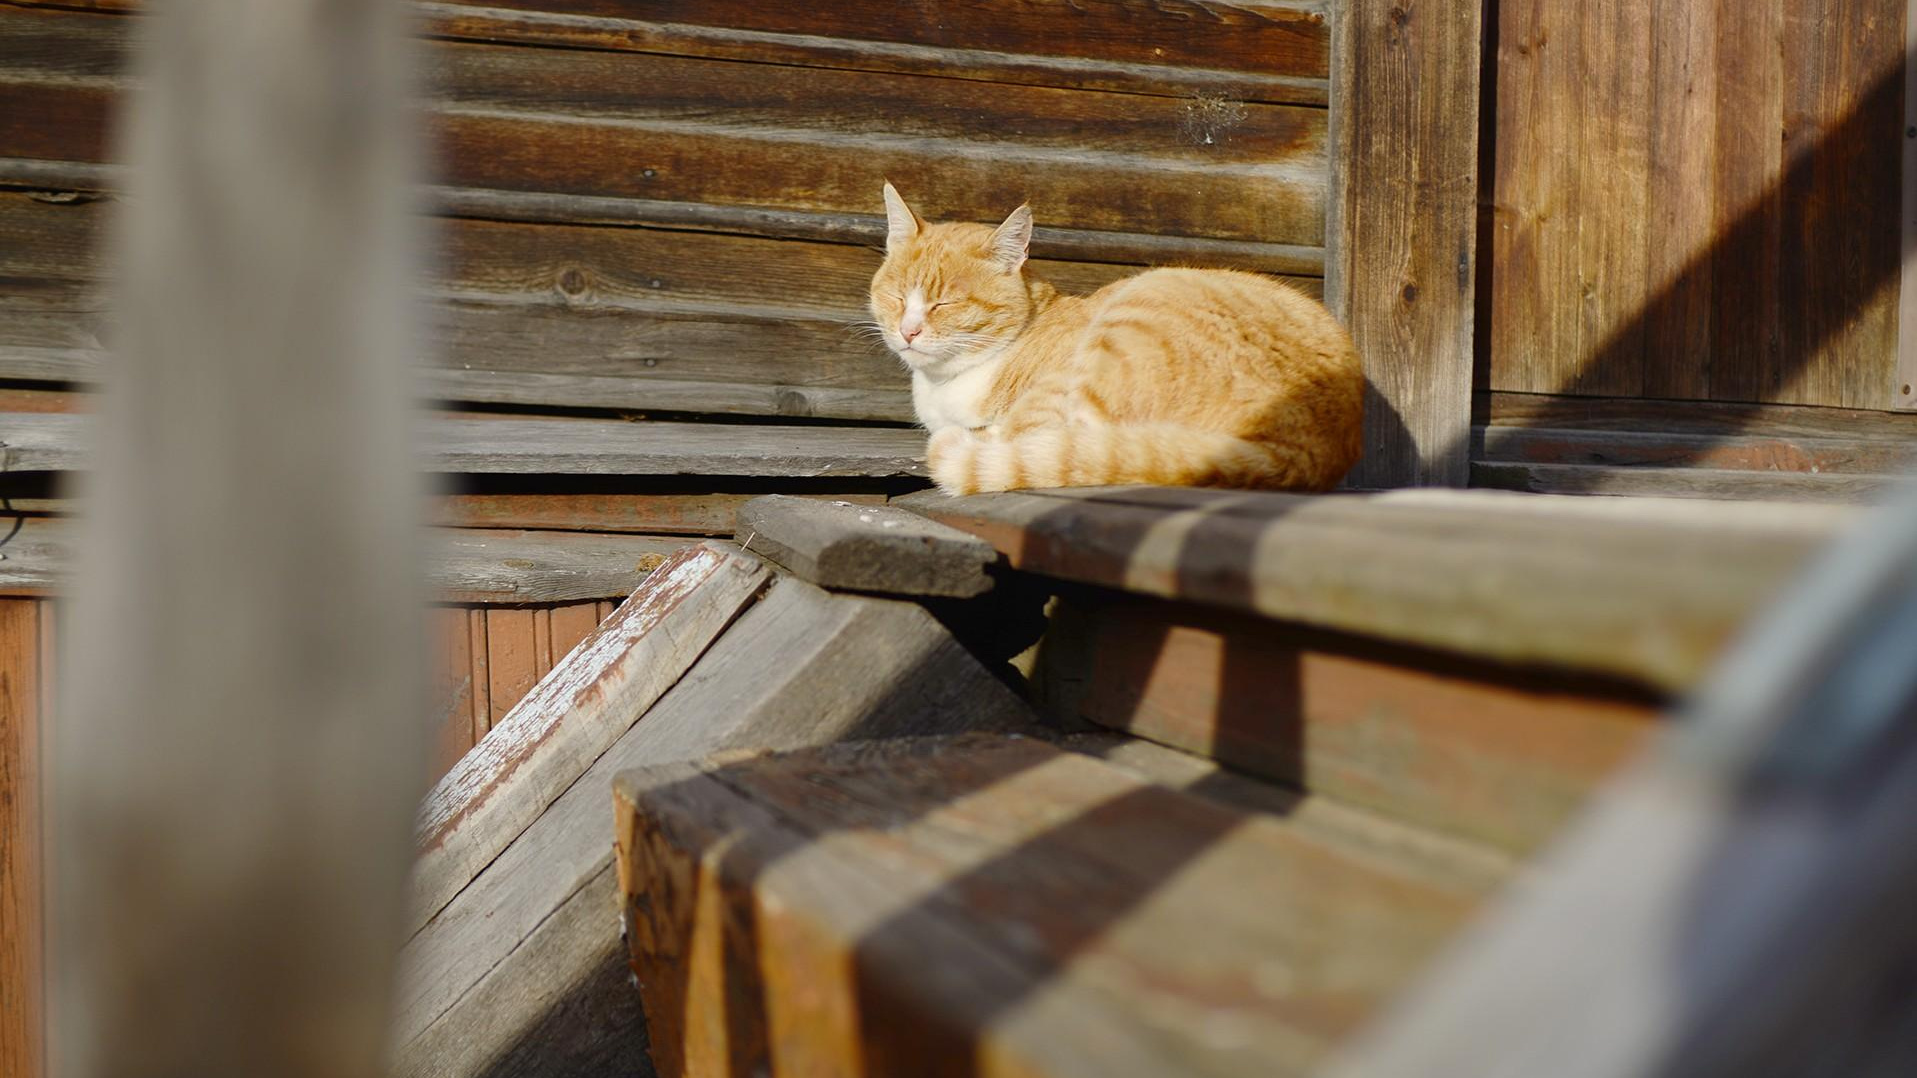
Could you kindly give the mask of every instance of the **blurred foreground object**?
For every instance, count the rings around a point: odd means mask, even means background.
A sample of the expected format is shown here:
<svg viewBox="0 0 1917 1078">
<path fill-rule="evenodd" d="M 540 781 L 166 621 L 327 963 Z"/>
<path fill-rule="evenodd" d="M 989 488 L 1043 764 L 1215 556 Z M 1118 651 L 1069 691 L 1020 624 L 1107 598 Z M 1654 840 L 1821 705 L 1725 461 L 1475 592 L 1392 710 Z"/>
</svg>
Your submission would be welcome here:
<svg viewBox="0 0 1917 1078">
<path fill-rule="evenodd" d="M 161 0 L 140 26 L 139 93 L 122 124 L 129 196 L 116 239 L 120 339 L 102 411 L 62 711 L 53 733 L 51 1064 L 58 1075 L 328 1076 L 378 1072 L 422 749 L 419 628 L 394 600 L 418 591 L 404 359 L 411 353 L 410 135 L 404 112 L 406 42 L 399 8 L 376 0 Z"/>
<path fill-rule="evenodd" d="M 1656 755 L 1619 780 L 1501 911 L 1473 932 L 1334 1073 L 1369 1078 L 1451 1075 L 1587 1078 L 1841 1075 L 1850 1078 L 1917 1074 L 1917 760 L 1917 491 L 1909 491 L 1833 545 L 1730 653 Z"/>
</svg>

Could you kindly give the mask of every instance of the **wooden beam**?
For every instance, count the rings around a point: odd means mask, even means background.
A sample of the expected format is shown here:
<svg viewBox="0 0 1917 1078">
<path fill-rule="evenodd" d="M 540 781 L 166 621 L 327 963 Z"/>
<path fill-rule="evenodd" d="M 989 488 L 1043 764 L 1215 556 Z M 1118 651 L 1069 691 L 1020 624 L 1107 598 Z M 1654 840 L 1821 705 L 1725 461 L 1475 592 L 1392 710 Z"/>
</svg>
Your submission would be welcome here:
<svg viewBox="0 0 1917 1078">
<path fill-rule="evenodd" d="M 433 498 L 431 523 L 444 526 L 489 529 L 547 529 L 718 537 L 732 535 L 740 506 L 762 494 L 729 491 L 704 493 L 543 492 L 515 491 L 480 491 Z M 809 495 L 862 505 L 881 505 L 886 499 L 882 493 L 837 493 Z"/>
<path fill-rule="evenodd" d="M 769 494 L 748 503 L 740 509 L 736 531 L 739 542 L 801 577 L 828 589 L 915 596 L 970 598 L 991 590 L 995 581 L 986 571 L 998 558 L 991 546 L 978 538 L 901 509 Z"/>
<path fill-rule="evenodd" d="M 763 587 L 770 574 L 763 564 L 725 544 L 699 544 L 674 555 L 574 651 L 569 654 L 436 784 L 421 806 L 414 828 L 419 852 L 413 868 L 408 932 L 417 931 L 549 806 L 681 676 Z"/>
<path fill-rule="evenodd" d="M 428 537 L 424 570 L 431 597 L 438 602 L 486 604 L 547 604 L 593 599 L 624 599 L 668 556 L 688 545 L 688 539 L 572 532 L 547 532 L 436 528 Z M 42 596 L 62 593 L 75 586 L 78 523 L 64 518 L 27 517 L 0 549 L 0 595 Z"/>
<path fill-rule="evenodd" d="M 1706 504 L 1657 499 L 1556 498 L 1487 491 L 1413 491 L 1315 496 L 1167 488 L 1116 488 L 949 497 L 934 493 L 910 495 L 893 503 L 987 539 L 1016 567 L 1042 575 L 1195 602 L 1513 665 L 1537 665 L 1621 678 L 1665 692 L 1689 688 L 1729 636 L 1819 547 L 1855 516 L 1838 507 Z"/>
<path fill-rule="evenodd" d="M 609 862 L 612 834 L 605 798 L 614 774 L 631 767 L 699 758 L 718 752 L 791 748 L 846 739 L 1027 727 L 1031 713 L 924 610 L 914 604 L 829 593 L 785 576 L 739 618 L 665 695 L 415 935 L 406 948 L 393 1073 L 397 1075 L 477 1076 L 511 1056 L 537 1031 L 548 1063 L 528 1060 L 524 1074 L 566 1073 L 582 1044 L 605 1044 L 610 1034 L 588 1020 L 609 999 L 629 998 L 630 988 L 616 958 L 622 948 L 606 915 L 613 893 Z M 640 1032 L 630 1025 L 619 1032 L 626 1044 Z"/>
<path fill-rule="evenodd" d="M 1326 302 L 1347 324 L 1363 357 L 1370 385 L 1366 411 L 1366 454 L 1346 483 L 1365 488 L 1423 485 L 1465 486 L 1472 367 L 1482 0 L 1348 0 L 1331 6 L 1333 44 L 1326 280 Z"/>
<path fill-rule="evenodd" d="M 1917 257 L 1917 0 L 1907 0 L 1905 9 L 1904 60 L 1904 121 L 1901 163 L 1901 240 L 1902 260 L 1899 277 L 1897 356 L 1894 383 L 1890 388 L 1890 407 L 1901 410 L 1917 410 L 1917 270 L 1912 267 Z"/>
<path fill-rule="evenodd" d="M 1549 494 L 1632 496 L 1807 503 L 1861 504 L 1875 501 L 1905 480 L 1903 476 L 1888 474 L 1823 474 L 1688 467 L 1653 467 L 1474 461 L 1471 466 L 1472 485 L 1481 488 Z"/>
<path fill-rule="evenodd" d="M 423 601 L 415 558 L 420 478 L 412 465 L 407 364 L 415 355 L 413 179 L 417 148 L 404 11 L 382 0 L 178 0 L 136 25 L 139 90 L 120 119 L 116 155 L 128 164 L 127 199 L 113 238 L 114 353 L 87 456 L 93 466 L 51 752 L 49 955 L 59 999 L 49 1010 L 49 1058 L 69 1078 L 154 1074 L 325 1078 L 381 1072 L 404 897 L 408 823 L 425 778 Z"/>
<path fill-rule="evenodd" d="M 869 742 L 738 761 L 651 766 L 622 773 L 617 786 L 620 883 L 631 950 L 661 1078 L 709 1074 L 943 1074 L 1122 1078 L 1184 1074 L 1248 1078 L 1303 1074 L 1414 971 L 1477 903 L 1475 888 L 1438 883 L 1293 829 L 1284 818 L 1240 810 L 1143 779 L 1133 772 L 1031 739 L 974 737 Z"/>
</svg>

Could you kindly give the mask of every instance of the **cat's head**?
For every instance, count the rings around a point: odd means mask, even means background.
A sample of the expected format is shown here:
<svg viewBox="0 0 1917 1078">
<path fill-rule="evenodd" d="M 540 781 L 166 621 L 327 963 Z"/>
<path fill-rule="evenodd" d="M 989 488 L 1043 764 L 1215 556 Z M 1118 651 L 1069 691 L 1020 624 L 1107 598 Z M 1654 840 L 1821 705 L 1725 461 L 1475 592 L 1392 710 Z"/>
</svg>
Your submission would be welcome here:
<svg viewBox="0 0 1917 1078">
<path fill-rule="evenodd" d="M 965 223 L 927 224 L 912 211 L 889 182 L 883 188 L 888 224 L 885 260 L 873 278 L 868 302 L 887 345 L 910 367 L 938 378 L 949 377 L 990 356 L 997 348 L 1013 340 L 1030 321 L 1034 301 L 1023 275 L 1032 227 L 1031 209 L 1022 205 L 997 227 Z"/>
</svg>

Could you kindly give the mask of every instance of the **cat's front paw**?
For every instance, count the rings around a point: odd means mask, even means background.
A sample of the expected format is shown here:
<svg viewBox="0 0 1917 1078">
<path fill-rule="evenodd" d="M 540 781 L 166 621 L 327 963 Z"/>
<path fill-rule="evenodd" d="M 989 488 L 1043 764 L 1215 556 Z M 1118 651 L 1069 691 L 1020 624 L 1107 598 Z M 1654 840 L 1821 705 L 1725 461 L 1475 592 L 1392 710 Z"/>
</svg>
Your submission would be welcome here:
<svg viewBox="0 0 1917 1078">
<path fill-rule="evenodd" d="M 943 492 L 954 495 L 974 493 L 979 489 L 976 478 L 977 470 L 976 463 L 981 441 L 976 433 L 964 427 L 950 426 L 933 432 L 928 443 L 927 462 L 932 478 Z"/>
</svg>

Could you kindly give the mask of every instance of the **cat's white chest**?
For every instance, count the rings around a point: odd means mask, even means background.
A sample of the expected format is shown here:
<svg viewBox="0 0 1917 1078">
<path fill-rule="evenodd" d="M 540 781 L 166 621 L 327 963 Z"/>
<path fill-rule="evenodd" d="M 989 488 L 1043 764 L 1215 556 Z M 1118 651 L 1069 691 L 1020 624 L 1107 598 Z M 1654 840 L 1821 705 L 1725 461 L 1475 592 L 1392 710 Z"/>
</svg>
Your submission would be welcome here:
<svg viewBox="0 0 1917 1078">
<path fill-rule="evenodd" d="M 942 382 L 935 382 L 920 373 L 913 374 L 913 403 L 920 422 L 929 431 L 936 431 L 952 425 L 972 429 L 987 426 L 993 417 L 984 414 L 983 409 L 999 367 L 998 363 L 983 363 Z"/>
</svg>

